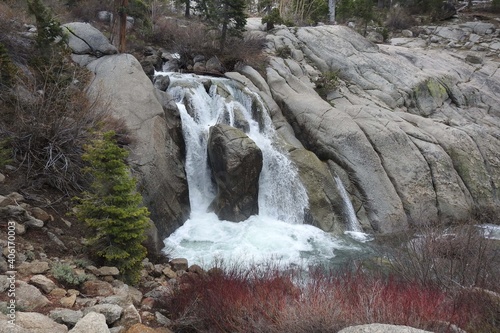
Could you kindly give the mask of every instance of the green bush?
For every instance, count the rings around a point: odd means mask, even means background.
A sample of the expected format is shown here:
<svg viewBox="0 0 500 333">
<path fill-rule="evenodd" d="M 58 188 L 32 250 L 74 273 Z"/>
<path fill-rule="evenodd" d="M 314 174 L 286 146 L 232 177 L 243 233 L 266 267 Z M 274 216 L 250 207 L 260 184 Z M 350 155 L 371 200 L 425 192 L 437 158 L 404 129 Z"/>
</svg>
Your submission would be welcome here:
<svg viewBox="0 0 500 333">
<path fill-rule="evenodd" d="M 92 250 L 109 265 L 117 267 L 126 281 L 132 284 L 138 283 L 142 260 L 146 257 L 146 248 L 141 244 L 145 237 L 145 230 L 149 226 L 148 209 L 140 206 L 142 199 L 141 195 L 135 191 L 137 182 L 131 176 L 125 162 L 128 152 L 116 144 L 114 131 L 110 131 L 103 134 L 100 138 L 93 140 L 91 144 L 85 147 L 85 152 L 81 158 L 90 165 L 84 169 L 93 179 L 90 190 L 82 193 L 81 197 L 77 199 L 79 203 L 76 208 L 78 219 L 85 221 L 93 233 L 89 239 L 89 244 Z"/>
<path fill-rule="evenodd" d="M 11 87 L 14 81 L 15 77 L 17 73 L 17 68 L 12 61 L 8 53 L 8 51 L 4 44 L 0 43 L 0 90 Z"/>
<path fill-rule="evenodd" d="M 86 281 L 90 279 L 90 276 L 86 274 L 77 274 L 70 265 L 62 263 L 55 263 L 52 268 L 51 271 L 52 276 L 61 283 L 65 285 L 72 286 L 77 286 Z"/>
<path fill-rule="evenodd" d="M 276 49 L 276 56 L 283 58 L 287 58 L 291 57 L 291 50 L 289 46 L 285 45 L 285 46 L 280 47 Z"/>
<path fill-rule="evenodd" d="M 328 93 L 338 88 L 338 87 L 340 83 L 339 81 L 338 72 L 330 71 L 325 73 L 315 82 L 316 86 L 316 90 L 321 97 L 325 99 L 328 94 Z"/>
<path fill-rule="evenodd" d="M 491 10 L 494 12 L 499 13 L 500 11 L 500 0 L 492 0 L 491 6 Z"/>
<path fill-rule="evenodd" d="M 0 139 L 0 168 L 2 168 L 6 165 L 12 162 L 12 150 L 9 139 Z"/>
</svg>

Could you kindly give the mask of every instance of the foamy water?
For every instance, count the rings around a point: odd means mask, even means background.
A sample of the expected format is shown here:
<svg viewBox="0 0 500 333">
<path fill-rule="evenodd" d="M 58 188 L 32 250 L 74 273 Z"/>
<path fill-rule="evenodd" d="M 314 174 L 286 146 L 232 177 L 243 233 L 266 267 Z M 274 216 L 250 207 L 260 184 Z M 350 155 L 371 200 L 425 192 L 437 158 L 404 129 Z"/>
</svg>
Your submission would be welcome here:
<svg viewBox="0 0 500 333">
<path fill-rule="evenodd" d="M 297 170 L 284 151 L 275 142 L 275 132 L 271 120 L 258 96 L 247 90 L 239 90 L 227 79 L 201 78 L 191 75 L 169 74 L 171 78 L 170 93 L 176 98 L 182 121 L 187 154 L 186 159 L 186 172 L 189 186 L 191 209 L 190 219 L 165 240 L 165 252 L 171 257 L 184 257 L 191 263 L 208 268 L 219 262 L 257 265 L 271 261 L 284 266 L 294 265 L 305 267 L 315 264 L 326 264 L 337 257 L 338 253 L 349 251 L 361 251 L 360 243 L 369 240 L 356 228 L 348 238 L 337 238 L 313 226 L 303 224 L 305 210 L 308 206 L 307 193 L 298 176 Z M 259 181 L 259 214 L 241 222 L 220 221 L 214 213 L 208 213 L 207 209 L 215 195 L 215 189 L 207 162 L 207 145 L 209 128 L 218 123 L 234 124 L 235 110 L 241 111 L 248 126 L 247 135 L 259 146 L 263 154 L 263 167 Z M 208 90 L 206 80 L 211 80 L 211 85 Z M 253 119 L 257 111 L 259 120 Z"/>
</svg>

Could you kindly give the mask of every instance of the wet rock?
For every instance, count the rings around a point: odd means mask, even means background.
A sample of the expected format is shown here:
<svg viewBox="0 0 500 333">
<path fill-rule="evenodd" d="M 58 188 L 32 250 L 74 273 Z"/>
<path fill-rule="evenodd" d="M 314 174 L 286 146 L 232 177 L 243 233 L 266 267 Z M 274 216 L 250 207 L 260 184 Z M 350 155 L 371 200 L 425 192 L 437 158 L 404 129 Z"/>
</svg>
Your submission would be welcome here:
<svg viewBox="0 0 500 333">
<path fill-rule="evenodd" d="M 208 147 L 208 154 L 213 176 L 217 184 L 217 196 L 211 204 L 209 209 L 213 210 L 220 219 L 237 222 L 245 220 L 252 215 L 258 214 L 258 182 L 263 163 L 261 151 L 252 139 L 251 139 L 242 131 L 236 128 L 221 123 L 210 128 Z"/>
</svg>

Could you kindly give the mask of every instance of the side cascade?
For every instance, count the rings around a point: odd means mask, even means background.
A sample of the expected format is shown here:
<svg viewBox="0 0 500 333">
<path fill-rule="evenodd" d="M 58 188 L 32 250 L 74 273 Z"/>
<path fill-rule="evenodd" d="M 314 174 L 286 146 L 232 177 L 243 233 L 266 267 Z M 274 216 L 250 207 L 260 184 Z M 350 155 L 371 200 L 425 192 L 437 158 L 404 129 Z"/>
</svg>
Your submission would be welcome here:
<svg viewBox="0 0 500 333">
<path fill-rule="evenodd" d="M 296 168 L 288 157 L 286 152 L 276 142 L 276 133 L 266 108 L 258 95 L 228 79 L 173 73 L 161 73 L 170 75 L 169 92 L 174 98 L 180 111 L 186 147 L 186 171 L 190 193 L 191 215 L 189 220 L 165 240 L 165 252 L 171 256 L 182 256 L 194 263 L 209 266 L 220 260 L 244 263 L 260 263 L 277 259 L 282 264 L 311 264 L 311 261 L 323 261 L 334 257 L 334 249 L 343 248 L 348 245 L 317 228 L 303 223 L 308 206 L 307 193 L 299 178 Z M 259 194 L 258 198 L 259 214 L 238 223 L 219 220 L 214 213 L 207 212 L 208 207 L 216 195 L 207 156 L 209 128 L 219 123 L 223 123 L 243 130 L 261 149 L 263 157 L 263 165 L 259 180 Z"/>
</svg>

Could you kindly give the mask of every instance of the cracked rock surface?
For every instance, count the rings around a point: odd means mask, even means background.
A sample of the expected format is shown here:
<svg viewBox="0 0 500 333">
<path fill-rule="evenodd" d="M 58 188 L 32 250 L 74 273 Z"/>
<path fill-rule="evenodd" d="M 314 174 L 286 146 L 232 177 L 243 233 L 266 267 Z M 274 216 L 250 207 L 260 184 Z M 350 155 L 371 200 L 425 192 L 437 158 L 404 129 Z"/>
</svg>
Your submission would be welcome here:
<svg viewBox="0 0 500 333">
<path fill-rule="evenodd" d="M 473 206 L 499 205 L 498 190 L 500 183 L 500 75 L 498 55 L 473 54 L 482 61 L 470 61 L 471 48 L 461 53 L 449 48 L 375 45 L 346 26 L 319 26 L 298 28 L 277 28 L 267 35 L 269 53 L 272 57 L 266 73 L 266 80 L 273 98 L 301 143 L 328 164 L 333 174 L 344 174 L 343 181 L 347 184 L 356 207 L 358 217 L 367 228 L 382 232 L 391 232 L 404 229 L 410 224 L 443 218 L 457 219 L 464 218 Z M 454 27 L 435 29 L 441 39 L 450 38 L 464 31 L 468 39 L 474 34 L 496 36 L 495 26 L 469 23 L 460 25 L 462 30 L 458 31 Z M 324 99 L 314 90 L 317 78 L 334 72 L 340 82 Z M 257 83 L 257 75 L 250 76 L 247 71 L 239 71 Z"/>
</svg>

